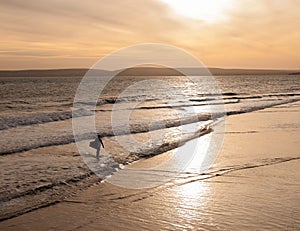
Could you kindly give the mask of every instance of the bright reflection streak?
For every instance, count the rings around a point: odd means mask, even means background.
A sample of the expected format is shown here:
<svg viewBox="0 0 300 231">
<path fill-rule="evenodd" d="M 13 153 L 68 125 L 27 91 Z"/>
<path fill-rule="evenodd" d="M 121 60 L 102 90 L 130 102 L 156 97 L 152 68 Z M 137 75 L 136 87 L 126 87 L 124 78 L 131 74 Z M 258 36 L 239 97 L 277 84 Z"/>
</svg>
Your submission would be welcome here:
<svg viewBox="0 0 300 231">
<path fill-rule="evenodd" d="M 182 185 L 175 188 L 174 189 L 174 198 L 176 198 L 176 203 L 177 201 L 178 206 L 176 206 L 176 210 L 180 217 L 184 220 L 192 220 L 199 219 L 201 214 L 205 207 L 207 202 L 206 198 L 209 193 L 209 185 L 207 182 L 199 181 L 195 181 L 197 182 L 187 183 Z"/>
<path fill-rule="evenodd" d="M 209 184 L 201 180 L 206 178 L 206 176 L 199 175 L 206 166 L 207 151 L 208 153 L 210 146 L 212 137 L 210 133 L 197 139 L 197 144 L 195 148 L 195 154 L 193 158 L 189 164 L 186 168 L 184 173 L 181 174 L 176 182 L 180 186 L 178 186 L 173 189 L 178 206 L 176 206 L 176 210 L 179 215 L 183 220 L 187 220 L 191 221 L 199 218 L 203 212 L 207 202 L 206 198 L 209 193 Z"/>
<path fill-rule="evenodd" d="M 187 166 L 185 171 L 188 172 L 196 172 L 198 173 L 202 171 L 204 166 L 203 165 L 206 157 L 207 159 L 207 153 L 209 150 L 211 139 L 211 135 L 209 134 L 206 135 L 200 138 L 198 138 L 197 146 L 195 148 L 195 154 L 192 159 L 188 166 Z"/>
</svg>

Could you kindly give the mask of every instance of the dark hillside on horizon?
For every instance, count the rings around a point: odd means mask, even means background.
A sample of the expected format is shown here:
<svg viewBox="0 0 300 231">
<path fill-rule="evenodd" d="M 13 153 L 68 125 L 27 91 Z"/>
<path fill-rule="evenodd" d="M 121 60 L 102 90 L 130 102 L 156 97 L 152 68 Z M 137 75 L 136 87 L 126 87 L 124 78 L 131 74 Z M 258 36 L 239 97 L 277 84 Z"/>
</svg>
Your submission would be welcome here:
<svg viewBox="0 0 300 231">
<path fill-rule="evenodd" d="M 83 77 L 89 69 L 59 69 L 37 70 L 4 70 L 0 71 L 0 77 L 75 77 L 73 76 Z M 300 74 L 299 70 L 271 70 L 249 69 L 233 69 L 213 68 L 209 68 L 210 72 L 214 75 L 226 76 L 231 75 L 279 75 L 281 74 L 298 75 Z M 174 69 L 169 68 L 147 67 L 137 67 L 133 68 L 128 68 L 117 75 L 122 76 L 181 76 L 182 74 L 178 71 Z M 97 70 L 93 70 L 93 74 L 100 76 L 111 75 L 115 75 L 120 71 L 115 71 Z M 185 72 L 190 74 L 188 75 L 199 75 L 199 69 L 191 68 L 180 68 Z M 206 73 L 204 70 L 202 76 Z"/>
</svg>

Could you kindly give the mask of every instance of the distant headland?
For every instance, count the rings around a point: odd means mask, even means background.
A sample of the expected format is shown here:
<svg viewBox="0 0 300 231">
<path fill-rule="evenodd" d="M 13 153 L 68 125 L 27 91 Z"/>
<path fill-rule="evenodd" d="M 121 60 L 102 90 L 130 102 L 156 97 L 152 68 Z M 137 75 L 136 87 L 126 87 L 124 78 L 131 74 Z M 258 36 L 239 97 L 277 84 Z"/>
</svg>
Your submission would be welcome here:
<svg viewBox="0 0 300 231">
<path fill-rule="evenodd" d="M 80 69 L 73 68 L 75 69 L 50 69 L 28 70 L 0 70 L 0 77 L 76 77 L 74 76 L 82 77 L 90 70 L 82 68 Z M 181 72 L 175 69 L 162 67 L 133 67 L 135 68 L 130 68 L 123 71 L 118 70 L 112 71 L 102 70 L 96 69 L 92 70 L 93 75 L 105 76 L 109 75 L 128 76 L 180 76 L 183 74 Z M 235 69 L 213 68 L 208 68 L 212 75 L 220 76 L 245 75 L 300 75 L 300 70 L 275 70 L 253 69 Z M 203 68 L 203 74 L 201 74 L 201 68 L 180 68 L 180 70 L 185 72 L 192 76 L 200 75 L 206 75 L 206 69 Z"/>
</svg>

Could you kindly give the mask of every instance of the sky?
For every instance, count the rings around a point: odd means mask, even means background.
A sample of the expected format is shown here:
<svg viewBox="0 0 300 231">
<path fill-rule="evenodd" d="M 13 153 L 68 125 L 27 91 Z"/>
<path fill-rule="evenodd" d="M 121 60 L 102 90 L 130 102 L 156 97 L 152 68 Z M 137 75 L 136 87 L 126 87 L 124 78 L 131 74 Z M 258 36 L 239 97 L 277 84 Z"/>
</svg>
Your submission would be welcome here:
<svg viewBox="0 0 300 231">
<path fill-rule="evenodd" d="M 183 49 L 195 56 L 208 67 L 239 68 L 290 69 L 300 69 L 300 0 L 153 0 L 25 0 L 0 0 L 0 69 L 38 69 L 61 68 L 89 68 L 102 57 L 122 48 L 142 43 L 159 43 L 175 46 Z"/>
</svg>

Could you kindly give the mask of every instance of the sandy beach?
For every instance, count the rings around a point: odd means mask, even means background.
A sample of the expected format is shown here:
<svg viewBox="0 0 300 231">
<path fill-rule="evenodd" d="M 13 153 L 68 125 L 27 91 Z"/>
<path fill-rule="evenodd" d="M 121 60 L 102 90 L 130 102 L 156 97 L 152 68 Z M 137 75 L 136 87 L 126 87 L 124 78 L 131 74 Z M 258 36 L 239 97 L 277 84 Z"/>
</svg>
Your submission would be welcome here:
<svg viewBox="0 0 300 231">
<path fill-rule="evenodd" d="M 164 185 L 149 189 L 136 190 L 123 188 L 112 185 L 108 182 L 98 183 L 82 191 L 75 190 L 73 195 L 69 195 L 59 203 L 32 211 L 17 217 L 0 222 L 0 230 L 129 230 L 184 230 L 296 230 L 300 228 L 299 177 L 300 157 L 299 153 L 300 103 L 296 102 L 277 106 L 245 114 L 228 116 L 226 120 L 226 131 L 224 143 L 218 158 L 213 166 L 203 174 L 198 174 L 191 169 L 182 173 L 176 178 Z M 154 157 L 146 160 L 154 162 L 158 160 Z M 204 135 L 199 139 L 205 139 Z"/>
</svg>

